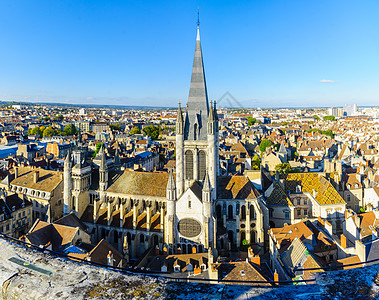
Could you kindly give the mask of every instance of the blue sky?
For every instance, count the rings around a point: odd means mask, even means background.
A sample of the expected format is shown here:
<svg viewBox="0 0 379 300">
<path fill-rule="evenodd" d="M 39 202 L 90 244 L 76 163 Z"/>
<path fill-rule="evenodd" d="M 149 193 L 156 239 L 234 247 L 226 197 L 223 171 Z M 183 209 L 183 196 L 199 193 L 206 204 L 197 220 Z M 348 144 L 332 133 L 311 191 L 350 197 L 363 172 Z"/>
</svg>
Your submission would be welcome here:
<svg viewBox="0 0 379 300">
<path fill-rule="evenodd" d="M 196 34 L 197 7 L 200 6 L 200 27 L 209 98 L 216 101 L 228 90 L 244 107 L 279 107 L 334 106 L 356 103 L 360 105 L 377 105 L 379 100 L 379 0 L 356 1 L 344 0 L 315 0 L 209 1 L 80 1 L 0 0 L 0 100 L 21 100 L 30 101 L 132 105 L 176 106 L 178 101 L 187 102 Z"/>
</svg>

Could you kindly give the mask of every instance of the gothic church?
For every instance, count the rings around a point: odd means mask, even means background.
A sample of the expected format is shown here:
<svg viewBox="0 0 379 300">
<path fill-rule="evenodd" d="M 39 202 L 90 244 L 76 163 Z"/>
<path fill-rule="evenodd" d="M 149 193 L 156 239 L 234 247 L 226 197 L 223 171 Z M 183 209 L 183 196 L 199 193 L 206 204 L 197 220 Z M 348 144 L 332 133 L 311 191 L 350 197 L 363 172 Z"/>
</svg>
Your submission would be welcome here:
<svg viewBox="0 0 379 300">
<path fill-rule="evenodd" d="M 118 149 L 113 157 L 108 157 L 102 147 L 91 165 L 85 162 L 80 145 L 73 155 L 66 158 L 64 172 L 64 214 L 74 211 L 89 227 L 94 244 L 104 238 L 121 251 L 128 249 L 128 253 L 131 258 L 141 257 L 151 247 L 167 248 L 170 253 L 191 253 L 195 247 L 197 253 L 212 250 L 215 255 L 237 249 L 243 243 L 251 244 L 256 253 L 264 252 L 266 233 L 268 229 L 268 210 L 262 197 L 247 177 L 241 175 L 227 176 L 219 176 L 219 128 L 216 104 L 208 101 L 207 90 L 200 39 L 199 27 L 197 27 L 196 45 L 188 100 L 184 113 L 179 103 L 176 125 L 176 170 L 168 172 L 141 172 L 121 169 Z"/>
</svg>

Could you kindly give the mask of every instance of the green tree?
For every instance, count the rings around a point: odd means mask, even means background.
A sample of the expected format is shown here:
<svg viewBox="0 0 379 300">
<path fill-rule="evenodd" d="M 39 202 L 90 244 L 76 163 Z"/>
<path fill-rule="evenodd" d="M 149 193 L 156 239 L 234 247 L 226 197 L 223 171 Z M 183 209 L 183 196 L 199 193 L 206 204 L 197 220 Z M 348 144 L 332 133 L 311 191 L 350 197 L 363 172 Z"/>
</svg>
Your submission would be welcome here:
<svg viewBox="0 0 379 300">
<path fill-rule="evenodd" d="M 255 154 L 252 161 L 252 169 L 255 170 L 260 170 L 261 161 L 258 155 L 256 154 Z"/>
<path fill-rule="evenodd" d="M 256 119 L 250 116 L 247 118 L 248 122 L 248 126 L 251 126 L 255 124 L 256 120 Z"/>
<path fill-rule="evenodd" d="M 328 116 L 324 116 L 323 119 L 325 121 L 329 121 L 327 120 L 333 121 L 337 120 L 335 118 L 335 116 L 330 115 Z"/>
<path fill-rule="evenodd" d="M 275 166 L 275 170 L 279 172 L 281 174 L 287 174 L 291 172 L 292 170 L 292 169 L 289 163 L 281 163 L 283 164 L 279 164 Z"/>
<path fill-rule="evenodd" d="M 136 127 L 133 128 L 130 132 L 131 135 L 137 134 L 141 134 L 141 129 L 140 128 L 136 126 Z"/>
<path fill-rule="evenodd" d="M 318 115 L 314 115 L 313 118 L 316 120 L 320 120 L 320 117 Z"/>
<path fill-rule="evenodd" d="M 149 125 L 150 126 L 146 126 L 143 130 L 145 134 L 149 136 L 152 140 L 158 139 L 160 131 L 161 130 L 159 126 Z"/>
<path fill-rule="evenodd" d="M 76 127 L 72 124 L 68 124 L 68 125 L 64 127 L 64 134 L 68 136 L 71 136 L 76 134 L 77 132 L 77 131 Z"/>
<path fill-rule="evenodd" d="M 263 153 L 265 152 L 267 147 L 269 147 L 273 145 L 272 141 L 268 139 L 263 139 L 260 144 L 259 148 L 262 154 Z"/>
<path fill-rule="evenodd" d="M 64 118 L 62 114 L 60 114 L 56 116 L 52 119 L 55 121 L 62 121 Z"/>
<path fill-rule="evenodd" d="M 37 126 L 35 127 L 31 130 L 31 134 L 34 135 L 42 135 L 42 133 L 41 129 Z"/>
<path fill-rule="evenodd" d="M 330 138 L 334 138 L 334 132 L 333 134 L 332 130 L 329 129 L 325 131 L 320 132 L 323 134 L 332 137 Z"/>
<path fill-rule="evenodd" d="M 43 135 L 41 136 L 46 137 L 51 137 L 55 135 L 56 133 L 55 129 L 51 126 L 47 127 L 43 132 Z"/>
<path fill-rule="evenodd" d="M 121 124 L 117 123 L 113 124 L 110 124 L 110 126 L 111 130 L 120 131 L 121 129 Z"/>
</svg>

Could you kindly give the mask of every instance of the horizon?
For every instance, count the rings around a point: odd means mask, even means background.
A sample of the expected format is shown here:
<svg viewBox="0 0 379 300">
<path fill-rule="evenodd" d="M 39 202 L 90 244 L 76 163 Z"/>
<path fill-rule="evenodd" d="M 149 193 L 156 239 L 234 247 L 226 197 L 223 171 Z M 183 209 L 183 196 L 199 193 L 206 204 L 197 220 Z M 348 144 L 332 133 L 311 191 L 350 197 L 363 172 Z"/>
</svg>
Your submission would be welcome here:
<svg viewBox="0 0 379 300">
<path fill-rule="evenodd" d="M 148 107 L 176 107 L 178 102 L 187 103 L 196 36 L 197 6 L 184 1 L 159 3 L 149 1 L 144 4 L 118 1 L 105 5 L 100 1 L 91 2 L 73 1 L 65 3 L 33 2 L 23 1 L 15 2 L 8 0 L 0 4 L 0 39 L 6 47 L 0 49 L 2 72 L 0 76 L 0 100 L 36 103 L 57 103 L 73 105 L 96 105 L 135 106 L 136 102 Z M 213 1 L 200 3 L 200 31 L 209 99 L 218 101 L 229 90 L 244 108 L 316 108 L 339 107 L 356 103 L 360 106 L 375 106 L 379 99 L 378 74 L 379 60 L 379 42 L 376 38 L 379 32 L 379 20 L 375 17 L 379 9 L 379 2 L 367 1 L 364 5 L 351 1 L 305 3 L 299 0 L 284 4 L 278 0 L 271 3 L 260 1 L 233 4 Z"/>
</svg>

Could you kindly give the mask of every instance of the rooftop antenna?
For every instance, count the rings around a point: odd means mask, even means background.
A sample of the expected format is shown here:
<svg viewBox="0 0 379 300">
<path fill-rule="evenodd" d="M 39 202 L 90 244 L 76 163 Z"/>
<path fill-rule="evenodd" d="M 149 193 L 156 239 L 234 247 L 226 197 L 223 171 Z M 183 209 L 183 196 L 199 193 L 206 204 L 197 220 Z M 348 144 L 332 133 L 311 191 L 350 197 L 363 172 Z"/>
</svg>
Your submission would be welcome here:
<svg viewBox="0 0 379 300">
<path fill-rule="evenodd" d="M 200 24 L 199 17 L 199 6 L 198 9 L 198 15 L 197 26 L 198 28 Z"/>
</svg>

